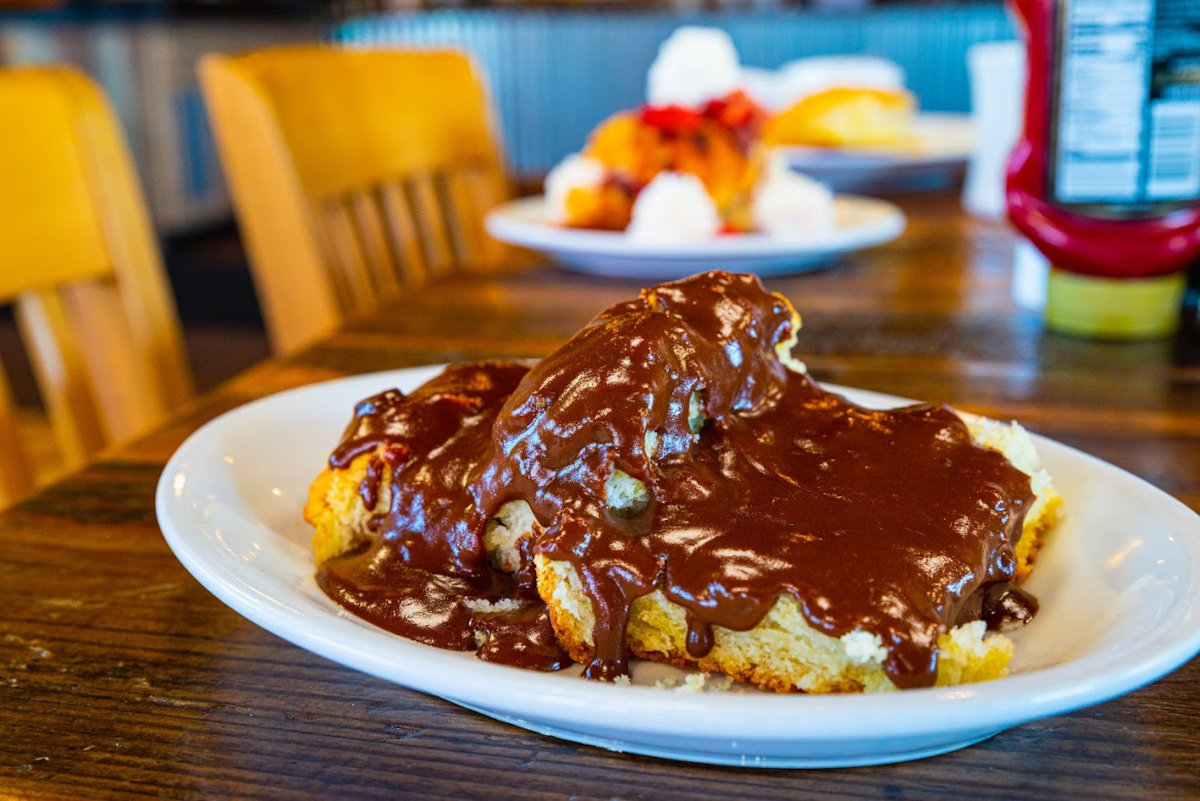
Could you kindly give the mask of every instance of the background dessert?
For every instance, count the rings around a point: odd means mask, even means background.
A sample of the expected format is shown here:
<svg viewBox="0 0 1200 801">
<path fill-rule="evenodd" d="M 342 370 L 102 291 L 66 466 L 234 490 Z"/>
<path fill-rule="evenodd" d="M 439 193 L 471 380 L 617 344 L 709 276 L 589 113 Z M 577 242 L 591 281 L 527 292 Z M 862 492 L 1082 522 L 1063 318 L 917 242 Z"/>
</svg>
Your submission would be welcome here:
<svg viewBox="0 0 1200 801">
<path fill-rule="evenodd" d="M 802 98 L 785 110 L 772 117 L 764 134 L 764 141 L 771 145 L 792 145 L 816 147 L 842 147 L 911 152 L 920 146 L 913 132 L 916 109 L 915 98 L 905 90 L 837 86 Z"/>
<path fill-rule="evenodd" d="M 769 113 L 743 90 L 743 73 L 730 36 L 719 29 L 683 27 L 664 42 L 647 75 L 647 103 L 638 110 L 618 112 L 595 127 L 580 153 L 569 155 L 550 172 L 546 181 L 546 216 L 551 222 L 570 227 L 627 231 L 632 238 L 644 241 L 698 241 L 724 233 L 762 232 L 783 235 L 806 235 L 833 227 L 832 194 L 798 173 L 784 182 L 777 177 L 783 165 L 773 165 L 761 139 Z M 775 213 L 760 214 L 763 193 L 771 195 L 766 203 Z M 686 209 L 686 213 L 671 213 L 674 208 Z"/>
<path fill-rule="evenodd" d="M 865 55 L 811 57 L 792 61 L 775 70 L 755 70 L 745 76 L 749 93 L 772 114 L 763 134 L 763 141 L 770 146 L 791 146 L 851 148 L 913 152 L 921 147 L 914 128 L 917 106 L 916 97 L 905 88 L 904 71 L 891 60 Z"/>
</svg>

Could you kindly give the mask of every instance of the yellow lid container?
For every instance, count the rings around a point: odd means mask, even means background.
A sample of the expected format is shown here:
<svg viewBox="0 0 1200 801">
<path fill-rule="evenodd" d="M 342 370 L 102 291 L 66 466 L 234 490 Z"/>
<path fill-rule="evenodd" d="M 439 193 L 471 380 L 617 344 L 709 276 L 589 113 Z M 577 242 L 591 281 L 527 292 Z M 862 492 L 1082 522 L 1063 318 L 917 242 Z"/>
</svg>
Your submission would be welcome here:
<svg viewBox="0 0 1200 801">
<path fill-rule="evenodd" d="M 1051 268 L 1048 281 L 1045 316 L 1047 328 L 1063 334 L 1100 339 L 1127 340 L 1159 338 L 1172 335 L 1178 328 L 1180 320 L 1180 306 L 1187 279 L 1183 273 L 1147 278 L 1120 279 L 1085 276 Z"/>
</svg>

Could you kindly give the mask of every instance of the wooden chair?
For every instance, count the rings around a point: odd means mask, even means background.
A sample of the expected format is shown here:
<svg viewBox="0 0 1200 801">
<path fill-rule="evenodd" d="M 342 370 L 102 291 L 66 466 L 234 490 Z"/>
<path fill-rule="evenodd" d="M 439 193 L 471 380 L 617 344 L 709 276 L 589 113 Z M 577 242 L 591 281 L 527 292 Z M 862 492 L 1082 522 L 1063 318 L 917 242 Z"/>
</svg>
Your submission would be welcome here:
<svg viewBox="0 0 1200 801">
<path fill-rule="evenodd" d="M 510 194 L 485 85 L 467 57 L 459 52 L 439 50 L 351 50 L 315 45 L 275 48 L 236 57 L 209 54 L 200 62 L 201 83 L 274 350 L 289 351 L 331 330 L 342 321 L 400 296 L 406 287 L 451 270 L 494 266 L 504 251 L 483 233 L 482 218 L 487 209 Z"/>
<path fill-rule="evenodd" d="M 174 306 L 144 203 L 117 120 L 99 89 L 85 76 L 66 66 L 40 68 L 0 69 L 0 275 L 0 303 L 11 304 L 66 468 L 75 467 L 108 443 L 137 434 L 194 393 Z M 31 489 L 33 471 L 26 460 L 7 377 L 0 373 L 0 502 L 7 503 Z"/>
</svg>

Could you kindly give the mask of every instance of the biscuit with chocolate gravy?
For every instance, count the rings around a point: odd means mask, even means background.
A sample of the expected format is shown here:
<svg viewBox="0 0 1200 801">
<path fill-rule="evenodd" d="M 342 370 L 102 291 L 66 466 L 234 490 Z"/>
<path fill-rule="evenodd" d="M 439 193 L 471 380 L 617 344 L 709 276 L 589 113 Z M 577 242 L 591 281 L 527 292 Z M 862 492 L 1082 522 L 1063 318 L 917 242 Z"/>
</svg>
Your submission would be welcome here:
<svg viewBox="0 0 1200 801">
<path fill-rule="evenodd" d="M 657 590 L 634 601 L 626 634 L 629 651 L 642 658 L 725 675 L 763 688 L 783 692 L 821 693 L 896 690 L 883 667 L 886 654 L 879 637 L 859 629 L 837 638 L 818 631 L 803 617 L 796 597 L 782 594 L 760 623 L 746 632 L 713 626 L 713 646 L 704 657 L 692 657 L 687 648 L 688 625 L 686 611 Z M 1036 499 L 1027 515 L 1015 550 L 1018 561 L 1017 574 L 1022 580 L 1030 574 L 1044 535 L 1054 524 L 1062 501 L 1038 457 L 1032 440 L 1022 427 L 975 416 L 964 416 L 976 443 L 1003 452 L 1009 461 L 1031 477 Z M 1003 678 L 1013 653 L 1012 640 L 1000 633 L 988 633 L 983 621 L 974 621 L 951 628 L 939 635 L 936 687 Z M 549 607 L 552 624 L 561 643 L 575 661 L 586 664 L 595 656 L 591 635 L 596 619 L 577 572 L 568 562 L 536 558 L 539 593 Z M 643 493 L 636 487 L 623 489 L 621 497 Z"/>
<path fill-rule="evenodd" d="M 466 406 L 461 388 L 447 395 L 435 380 L 395 408 L 406 407 L 403 438 L 385 424 L 390 402 L 361 411 L 311 491 L 305 517 L 317 527 L 314 543 L 318 563 L 369 543 L 383 516 L 400 534 L 418 508 L 406 474 L 428 483 L 444 437 L 463 439 L 455 419 L 476 427 L 469 462 L 453 459 L 455 478 L 438 491 L 441 506 L 467 513 L 468 524 L 438 523 L 460 540 L 456 548 L 479 549 L 493 569 L 529 579 L 532 570 L 559 642 L 595 678 L 617 678 L 628 654 L 715 672 L 778 691 L 841 692 L 978 681 L 1003 676 L 1013 648 L 1006 636 L 984 631 L 1032 614 L 1016 584 L 1027 576 L 1061 503 L 1027 433 L 1020 427 L 922 405 L 888 413 L 863 409 L 819 388 L 790 355 L 800 324 L 794 308 L 751 277 L 712 273 L 645 290 L 640 298 L 611 308 L 528 372 L 513 364 L 508 397 L 491 396 L 496 412 L 481 417 Z M 445 432 L 411 421 L 426 404 Z M 399 456 L 387 449 L 387 441 L 409 448 Z M 473 371 L 454 367 L 460 383 Z"/>
</svg>

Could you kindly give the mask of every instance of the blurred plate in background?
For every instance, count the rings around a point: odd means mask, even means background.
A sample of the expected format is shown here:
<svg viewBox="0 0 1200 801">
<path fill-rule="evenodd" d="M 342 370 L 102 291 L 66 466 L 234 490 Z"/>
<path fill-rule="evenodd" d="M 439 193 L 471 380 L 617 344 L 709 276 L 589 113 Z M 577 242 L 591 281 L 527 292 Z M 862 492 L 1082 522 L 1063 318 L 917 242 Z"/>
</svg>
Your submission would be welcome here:
<svg viewBox="0 0 1200 801">
<path fill-rule="evenodd" d="M 894 192 L 927 190 L 946 186 L 958 178 L 970 158 L 973 142 L 971 117 L 965 114 L 920 113 L 914 123 L 915 146 L 900 149 L 833 148 L 791 146 L 778 148 L 789 166 L 829 186 L 836 191 L 862 192 L 881 191 Z"/>
<path fill-rule="evenodd" d="M 836 227 L 804 239 L 783 239 L 762 234 L 730 234 L 707 240 L 683 243 L 640 242 L 621 232 L 566 228 L 546 221 L 541 195 L 504 203 L 489 212 L 485 223 L 489 234 L 502 242 L 538 251 L 567 269 L 593 274 L 642 279 L 670 280 L 713 269 L 753 273 L 761 276 L 791 274 L 821 269 L 836 255 L 891 241 L 905 229 L 905 217 L 899 208 L 883 200 L 842 195 L 835 198 Z"/>
</svg>

